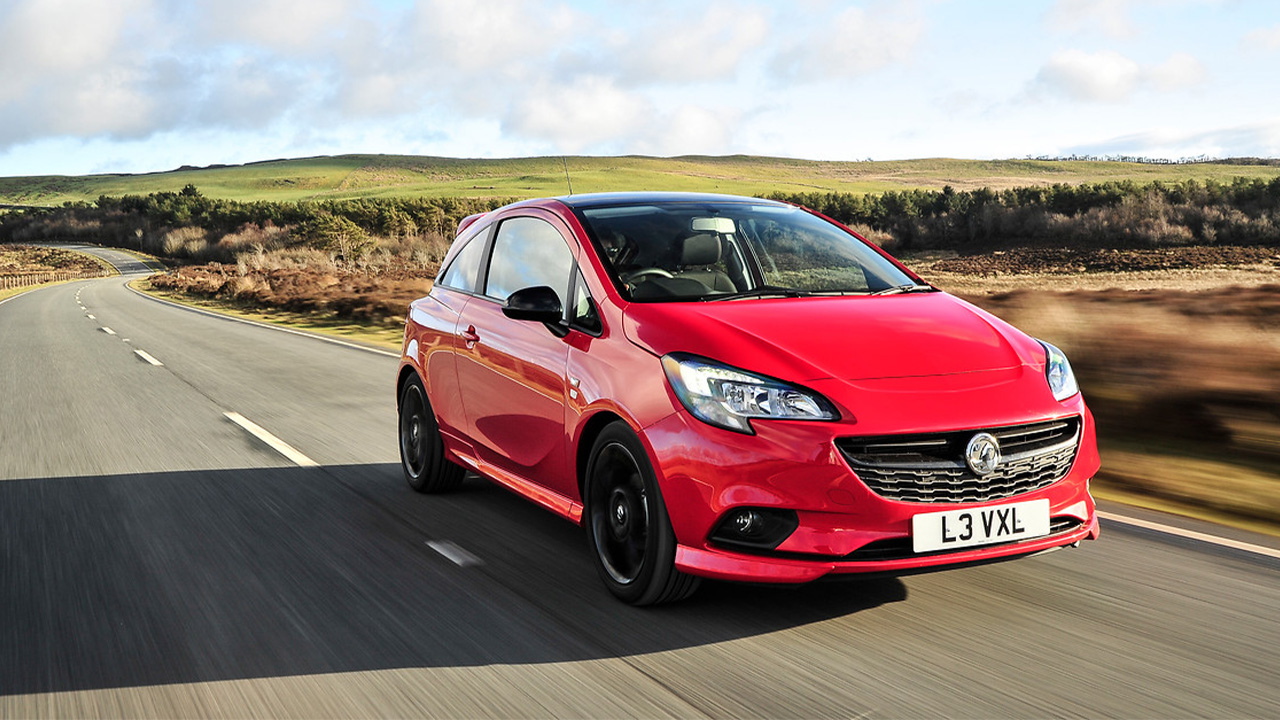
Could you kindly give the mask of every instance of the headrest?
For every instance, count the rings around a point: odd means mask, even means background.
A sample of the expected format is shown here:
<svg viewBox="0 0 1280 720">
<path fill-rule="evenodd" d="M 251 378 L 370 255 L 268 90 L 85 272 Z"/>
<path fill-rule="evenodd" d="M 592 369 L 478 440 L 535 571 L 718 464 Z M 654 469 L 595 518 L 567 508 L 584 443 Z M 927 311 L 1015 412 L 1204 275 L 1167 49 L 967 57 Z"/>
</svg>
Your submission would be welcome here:
<svg viewBox="0 0 1280 720">
<path fill-rule="evenodd" d="M 699 234 L 688 237 L 683 240 L 681 260 L 681 265 L 710 265 L 719 261 L 721 253 L 721 245 L 719 237 L 713 234 Z"/>
</svg>

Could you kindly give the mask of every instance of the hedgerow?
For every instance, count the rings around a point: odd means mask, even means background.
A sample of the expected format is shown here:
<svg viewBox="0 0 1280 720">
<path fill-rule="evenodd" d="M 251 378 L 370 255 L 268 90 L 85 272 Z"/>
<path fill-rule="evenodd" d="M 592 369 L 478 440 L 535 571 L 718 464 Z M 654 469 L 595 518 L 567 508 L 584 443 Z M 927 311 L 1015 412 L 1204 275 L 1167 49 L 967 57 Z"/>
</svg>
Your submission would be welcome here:
<svg viewBox="0 0 1280 720">
<path fill-rule="evenodd" d="M 1049 244 L 1082 247 L 1146 247 L 1176 245 L 1280 245 L 1280 180 L 1237 178 L 1231 182 L 1203 181 L 1136 183 L 1130 181 L 975 190 L 906 190 L 862 195 L 846 193 L 777 193 L 771 197 L 804 205 L 855 228 L 877 242 L 898 250 L 933 249 L 977 250 L 994 246 Z M 58 208 L 9 212 L 0 217 L 0 241 L 78 239 L 142 250 L 165 256 L 205 261 L 234 262 L 243 253 L 306 247 L 325 251 L 339 264 L 357 264 L 378 250 L 412 258 L 426 266 L 441 259 L 459 221 L 467 215 L 497 208 L 509 200 L 452 198 L 377 198 L 288 202 L 244 202 L 206 197 L 190 184 L 181 191 L 99 198 L 95 203 L 68 203 Z"/>
<path fill-rule="evenodd" d="M 772 198 L 802 204 L 848 225 L 858 225 L 889 234 L 896 248 L 966 248 L 1043 242 L 1100 247 L 1131 247 L 1192 244 L 1280 244 L 1280 178 L 1269 180 L 1237 178 L 1231 182 L 1201 181 L 1136 183 L 1128 181 L 1072 185 L 1030 186 L 997 191 L 987 188 L 965 191 L 952 189 L 891 191 L 880 194 L 816 193 L 773 194 Z"/>
</svg>

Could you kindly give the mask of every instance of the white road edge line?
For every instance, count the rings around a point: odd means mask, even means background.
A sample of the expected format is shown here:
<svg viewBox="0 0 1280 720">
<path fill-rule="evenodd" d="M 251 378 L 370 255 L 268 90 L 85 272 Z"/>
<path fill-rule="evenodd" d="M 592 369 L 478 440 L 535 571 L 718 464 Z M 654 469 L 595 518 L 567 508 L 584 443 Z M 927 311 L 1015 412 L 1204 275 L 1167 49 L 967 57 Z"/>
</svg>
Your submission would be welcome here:
<svg viewBox="0 0 1280 720">
<path fill-rule="evenodd" d="M 163 366 L 163 363 L 145 351 L 140 349 L 134 349 L 135 354 L 147 362 L 154 366 Z"/>
<path fill-rule="evenodd" d="M 1207 534 L 1107 512 L 1098 511 L 1098 515 L 1101 519 L 1111 522 L 1115 522 L 1193 540 L 1273 558 L 1280 559 L 1280 550 Z"/>
<path fill-rule="evenodd" d="M 23 289 L 15 295 L 11 296 L 0 301 L 0 305 L 1 305 L 26 294 L 34 290 L 49 289 L 46 287 L 29 287 Z"/>
<path fill-rule="evenodd" d="M 110 328 L 105 326 L 100 328 L 102 331 L 109 335 L 116 335 L 116 332 Z"/>
<path fill-rule="evenodd" d="M 470 553 L 451 541 L 428 541 L 426 544 L 433 550 L 460 567 L 464 567 L 482 565 L 483 561 L 476 556 Z"/>
<path fill-rule="evenodd" d="M 319 467 L 317 463 L 297 450 L 258 425 L 239 414 L 234 412 L 225 412 L 224 416 L 242 428 L 297 465 L 303 467 Z"/>
<path fill-rule="evenodd" d="M 349 342 L 326 336 L 246 319 L 181 304 L 155 297 L 130 287 L 126 283 L 126 288 L 143 297 L 153 301 L 180 309 L 215 318 L 233 321 L 253 326 L 309 338 L 353 349 L 390 357 L 400 358 L 402 353 L 375 348 Z"/>
</svg>

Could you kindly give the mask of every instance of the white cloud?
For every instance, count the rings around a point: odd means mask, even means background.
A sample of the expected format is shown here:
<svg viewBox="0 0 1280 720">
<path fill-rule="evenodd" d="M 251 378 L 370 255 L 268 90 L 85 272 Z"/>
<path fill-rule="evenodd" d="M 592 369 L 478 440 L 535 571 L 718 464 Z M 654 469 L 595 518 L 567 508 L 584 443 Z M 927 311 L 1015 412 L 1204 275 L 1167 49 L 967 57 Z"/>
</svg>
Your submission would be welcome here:
<svg viewBox="0 0 1280 720">
<path fill-rule="evenodd" d="M 1145 66 L 1115 51 L 1105 50 L 1092 53 L 1072 49 L 1054 53 L 1038 73 L 1030 88 L 1034 93 L 1062 96 L 1074 101 L 1100 103 L 1121 103 L 1130 100 L 1141 90 L 1170 92 L 1200 85 L 1206 78 L 1206 72 L 1202 64 L 1194 57 L 1186 53 L 1175 53 L 1162 63 Z"/>
<path fill-rule="evenodd" d="M 1206 72 L 1202 64 L 1193 56 L 1187 53 L 1175 53 L 1164 62 L 1145 70 L 1145 78 L 1155 88 L 1162 91 L 1172 91 L 1196 86 L 1202 84 L 1206 78 Z"/>
<path fill-rule="evenodd" d="M 147 115 L 154 104 L 144 93 L 147 74 L 144 59 L 134 40 L 143 33 L 152 5 L 145 0 L 126 0 L 112 5 L 91 0 L 31 0 L 9 6 L 7 12 L 0 11 L 0 128 L 0 147 L 52 134 L 113 134 L 129 136 L 147 132 Z"/>
<path fill-rule="evenodd" d="M 908 58 L 924 28 L 914 4 L 853 7 L 814 0 L 801 15 L 763 3 L 686 4 L 673 0 L 652 7 L 628 9 L 561 4 L 556 0 L 417 0 L 409 5 L 358 0 L 210 0 L 189 3 L 160 0 L 20 0 L 0 14 L 0 150 L 47 137 L 142 138 L 163 133 L 229 130 L 260 133 L 287 127 L 300 139 L 349 122 L 435 128 L 431 132 L 469 122 L 490 122 L 519 142 L 536 142 L 560 152 L 707 152 L 728 148 L 732 122 L 753 112 L 763 93 L 725 90 L 735 83 L 760 82 L 765 67 L 786 68 L 792 88 L 813 79 L 853 77 Z"/>
<path fill-rule="evenodd" d="M 632 83 L 673 82 L 687 83 L 729 78 L 738 73 L 746 59 L 760 52 L 771 31 L 770 18 L 762 9 L 736 5 L 716 4 L 711 6 L 700 16 L 665 14 L 636 33 L 616 34 L 611 44 L 611 51 L 625 78 Z"/>
<path fill-rule="evenodd" d="M 1057 0 L 1046 16 L 1049 25 L 1055 29 L 1073 31 L 1088 30 L 1101 30 L 1105 35 L 1115 38 L 1127 38 L 1135 35 L 1135 29 L 1129 18 L 1129 11 L 1132 4 L 1132 0 Z"/>
<path fill-rule="evenodd" d="M 1107 155 L 1119 153 L 1171 158 L 1206 156 L 1211 157 L 1280 156 L 1280 117 L 1258 123 L 1201 130 L 1165 128 L 1117 137 L 1100 142 L 1081 145 L 1068 149 L 1068 152 L 1089 155 Z"/>
<path fill-rule="evenodd" d="M 566 73 L 559 70 L 563 57 L 574 52 L 574 37 L 585 34 L 586 17 L 566 7 L 514 0 L 495 0 L 478 3 L 460 3 L 453 0 L 422 0 L 401 14 L 390 12 L 377 22 L 351 28 L 330 56 L 336 61 L 328 111 L 345 117 L 383 117 L 409 116 L 429 108 L 456 113 L 468 119 L 501 117 L 506 109 L 537 87 L 560 86 L 595 69 L 585 65 Z"/>
<path fill-rule="evenodd" d="M 1272 26 L 1258 29 L 1249 32 L 1244 39 L 1244 44 L 1246 47 L 1258 50 L 1271 51 L 1280 50 L 1280 24 Z"/>
<path fill-rule="evenodd" d="M 353 0 L 220 0 L 197 6 L 197 32 L 215 42 L 250 43 L 258 47 L 291 52 L 319 49 L 339 36 L 354 12 Z"/>
<path fill-rule="evenodd" d="M 462 3 L 451 0 L 423 0 L 416 5 L 411 21 L 411 39 L 418 44 L 413 48 L 415 57 L 434 65 L 438 63 L 441 70 L 467 75 L 481 71 L 506 76 L 520 76 L 531 68 L 543 66 L 546 60 L 571 39 L 581 20 L 579 15 L 568 8 L 518 0 L 490 0 Z"/>
<path fill-rule="evenodd" d="M 148 3 L 135 0 L 113 5 L 92 0 L 28 0 L 10 5 L 8 12 L 0 16 L 0 53 L 5 71 L 2 76 L 6 85 L 42 73 L 49 73 L 63 76 L 92 70 L 113 61 L 124 49 L 122 41 L 127 18 L 136 13 L 146 14 Z"/>
<path fill-rule="evenodd" d="M 731 128 L 736 125 L 736 113 L 714 110 L 692 105 L 684 105 L 661 117 L 637 143 L 637 150 L 642 153 L 658 155 L 713 154 L 724 152 L 731 146 L 732 136 Z"/>
<path fill-rule="evenodd" d="M 572 153 L 609 141 L 629 136 L 651 123 L 656 112 L 654 106 L 643 95 L 618 88 L 611 79 L 590 75 L 565 86 L 546 85 L 530 89 L 521 100 L 510 107 L 503 120 L 503 130 L 550 140 L 558 147 Z"/>
<path fill-rule="evenodd" d="M 737 113 L 718 108 L 712 109 L 693 104 L 683 104 L 669 109 L 660 107 L 646 93 L 620 87 L 611 79 L 599 76 L 582 77 L 567 86 L 542 86 L 526 94 L 509 108 L 503 122 L 503 133 L 548 141 L 561 153 L 636 153 L 667 155 L 721 152 L 730 146 L 732 128 L 736 123 Z"/>
<path fill-rule="evenodd" d="M 813 25 L 802 28 L 802 32 L 784 45 L 773 64 L 774 70 L 787 79 L 846 78 L 863 75 L 888 65 L 909 60 L 923 34 L 925 26 L 922 15 L 912 1 L 892 4 L 879 3 L 866 8 L 856 6 L 847 8 L 832 18 L 807 18 Z"/>
<path fill-rule="evenodd" d="M 1193 135 L 1194 130 L 1280 117 L 1280 104 L 1265 92 L 1267 67 L 1253 54 L 1280 51 L 1280 29 L 1271 8 L 1258 4 L 1211 6 L 1217 0 L 1056 0 L 1047 12 L 997 3 L 951 3 L 934 0 L 656 0 L 647 4 L 570 0 L 0 0 L 0 161 L 37 166 L 42 153 L 59 153 L 60 168 L 106 169 L 105 162 L 132 157 L 130 169 L 348 151 L 424 152 L 470 156 L 580 152 L 665 154 L 747 152 L 829 158 L 913 156 L 920 153 L 1000 156 L 1145 130 L 1158 118 L 1188 123 L 1166 145 L 1157 137 L 1124 136 L 1136 144 L 1114 152 L 1154 152 L 1144 147 L 1220 147 L 1249 155 L 1274 146 L 1267 125 Z M 1050 28 L 1076 34 L 1054 54 Z"/>
<path fill-rule="evenodd" d="M 1143 72 L 1138 63 L 1114 51 L 1103 51 L 1092 53 L 1072 49 L 1055 53 L 1037 75 L 1036 83 L 1051 92 L 1062 94 L 1073 100 L 1093 102 L 1119 102 L 1128 99 L 1138 87 Z"/>
<path fill-rule="evenodd" d="M 187 116 L 195 124 L 205 127 L 258 128 L 267 126 L 292 109 L 306 104 L 310 82 L 306 70 L 273 61 L 271 57 L 241 56 L 201 72 L 203 80 L 197 94 L 193 93 Z"/>
</svg>

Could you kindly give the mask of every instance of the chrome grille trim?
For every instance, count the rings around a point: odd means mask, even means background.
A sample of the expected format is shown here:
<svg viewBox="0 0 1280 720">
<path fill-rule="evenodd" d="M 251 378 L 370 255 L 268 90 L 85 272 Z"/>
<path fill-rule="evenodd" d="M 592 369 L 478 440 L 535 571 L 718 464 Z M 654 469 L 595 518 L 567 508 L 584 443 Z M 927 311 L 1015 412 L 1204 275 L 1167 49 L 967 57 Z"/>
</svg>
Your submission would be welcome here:
<svg viewBox="0 0 1280 720">
<path fill-rule="evenodd" d="M 1080 438 L 1080 417 L 1062 419 L 1014 426 L 915 435 L 837 438 L 836 444 L 853 471 L 876 494 L 891 500 L 922 503 L 971 503 L 1005 499 L 1044 488 L 1065 477 L 1074 460 Z M 994 472 L 980 477 L 973 473 L 963 461 L 963 451 L 968 439 L 978 432 L 988 432 L 999 440 L 1002 452 L 1001 462 Z"/>
</svg>

